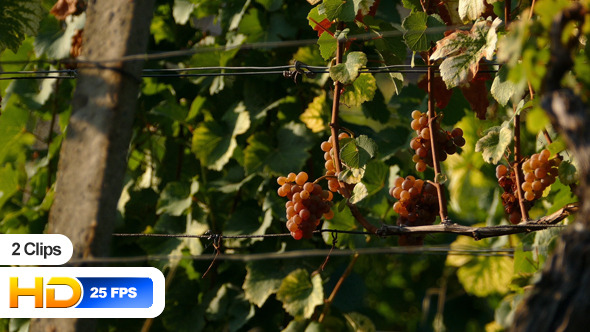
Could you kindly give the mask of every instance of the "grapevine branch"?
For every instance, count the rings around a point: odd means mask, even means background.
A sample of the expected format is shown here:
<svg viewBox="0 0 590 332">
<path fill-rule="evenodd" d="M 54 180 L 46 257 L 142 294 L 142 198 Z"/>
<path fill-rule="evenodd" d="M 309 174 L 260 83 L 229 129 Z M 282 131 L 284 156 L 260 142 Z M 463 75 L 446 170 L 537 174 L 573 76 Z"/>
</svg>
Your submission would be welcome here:
<svg viewBox="0 0 590 332">
<path fill-rule="evenodd" d="M 382 236 L 418 234 L 448 233 L 469 236 L 477 240 L 485 238 L 522 233 L 526 233 L 546 229 L 550 227 L 574 213 L 578 211 L 579 203 L 572 203 L 566 205 L 561 209 L 550 215 L 539 218 L 540 219 L 525 222 L 515 225 L 503 225 L 483 227 L 474 227 L 455 224 L 444 224 L 408 227 L 402 226 L 384 225 L 378 230 L 377 235 Z"/>
<path fill-rule="evenodd" d="M 342 168 L 340 157 L 340 150 L 338 136 L 338 132 L 340 128 L 338 121 L 340 101 L 340 98 L 343 86 L 341 82 L 335 80 L 334 85 L 334 94 L 330 127 L 331 127 L 331 139 L 333 147 L 335 170 L 336 168 L 336 174 L 341 174 Z M 362 215 L 355 204 L 347 202 L 347 204 L 352 214 L 361 225 L 371 233 L 376 233 L 377 228 L 368 222 Z M 335 63 L 338 64 L 342 63 L 342 59 L 344 48 L 344 40 L 338 38 L 337 45 Z M 350 197 L 350 193 L 344 182 L 339 181 L 341 191 L 343 196 L 348 200 Z M 340 22 L 338 29 L 342 30 L 342 25 Z"/>
<path fill-rule="evenodd" d="M 438 158 L 438 148 L 436 142 L 436 138 L 433 121 L 436 117 L 433 88 L 432 86 L 434 79 L 434 69 L 431 65 L 430 58 L 432 51 L 428 51 L 427 61 L 428 69 L 427 73 L 428 113 L 428 126 L 430 133 L 431 150 L 435 177 L 434 185 L 437 191 L 439 210 L 439 214 L 441 219 L 441 223 L 447 224 L 449 221 L 447 210 L 447 204 L 442 185 L 438 179 L 439 175 L 441 174 L 440 165 Z"/>
</svg>

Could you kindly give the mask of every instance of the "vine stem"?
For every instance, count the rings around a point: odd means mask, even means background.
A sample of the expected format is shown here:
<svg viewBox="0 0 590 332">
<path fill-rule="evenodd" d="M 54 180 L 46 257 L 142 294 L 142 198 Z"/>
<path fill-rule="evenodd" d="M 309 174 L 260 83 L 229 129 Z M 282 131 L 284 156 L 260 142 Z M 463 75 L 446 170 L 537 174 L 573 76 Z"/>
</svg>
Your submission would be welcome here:
<svg viewBox="0 0 590 332">
<path fill-rule="evenodd" d="M 342 170 L 342 164 L 341 164 L 339 147 L 338 132 L 340 128 L 338 120 L 340 100 L 343 84 L 338 81 L 334 81 L 334 95 L 333 99 L 331 123 L 330 122 L 331 132 L 331 138 L 334 154 L 333 158 L 336 170 L 336 174 L 340 174 Z M 377 233 L 377 228 L 368 222 L 362 215 L 356 206 L 349 202 L 347 204 L 356 220 L 366 229 L 372 233 Z M 342 63 L 342 60 L 344 48 L 344 41 L 338 38 L 336 52 L 335 63 L 338 64 Z M 350 192 L 343 181 L 339 181 L 340 189 L 341 194 L 348 200 L 350 197 Z M 337 30 L 341 30 L 343 26 L 340 22 Z"/>
<path fill-rule="evenodd" d="M 438 154 L 434 126 L 434 121 L 436 116 L 433 91 L 434 69 L 429 58 L 432 53 L 432 49 L 428 53 L 427 63 L 428 67 L 427 72 L 427 82 L 428 104 L 428 126 L 430 133 L 430 138 L 431 148 L 435 178 L 434 185 L 437 190 L 439 209 L 439 214 L 441 219 L 441 223 L 445 224 L 449 223 L 449 220 L 447 210 L 447 203 L 442 184 L 435 180 L 441 174 L 439 161 L 437 156 Z"/>
<path fill-rule="evenodd" d="M 344 281 L 350 274 L 360 254 L 356 253 L 353 256 L 351 261 L 347 267 L 343 274 L 338 281 L 335 287 L 326 301 L 321 314 L 318 320 L 319 324 L 323 321 L 329 311 L 330 307 L 333 302 L 335 297 Z"/>
<path fill-rule="evenodd" d="M 520 114 L 515 114 L 514 119 L 514 162 L 513 166 L 514 170 L 517 188 L 517 196 L 521 213 L 521 219 L 524 223 L 528 221 L 528 213 L 524 204 L 524 197 L 521 186 L 521 161 L 520 138 Z M 510 21 L 511 0 L 505 0 L 505 20 L 507 27 Z M 516 106 L 514 106 L 514 110 L 516 111 Z M 529 83 L 529 90 L 531 87 Z M 532 94 L 531 97 L 532 100 Z"/>
</svg>

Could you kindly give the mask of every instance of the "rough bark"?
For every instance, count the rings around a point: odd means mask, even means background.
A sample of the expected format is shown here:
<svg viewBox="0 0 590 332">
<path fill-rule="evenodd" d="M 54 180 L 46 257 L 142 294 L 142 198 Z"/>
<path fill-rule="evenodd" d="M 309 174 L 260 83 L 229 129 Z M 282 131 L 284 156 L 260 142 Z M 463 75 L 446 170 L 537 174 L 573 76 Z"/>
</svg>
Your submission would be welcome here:
<svg viewBox="0 0 590 332">
<path fill-rule="evenodd" d="M 108 59 L 119 59 L 125 55 L 145 53 L 153 7 L 153 0 L 91 0 L 88 4 L 82 58 L 88 62 L 80 65 L 78 84 L 72 101 L 73 111 L 61 151 L 57 178 L 55 199 L 49 216 L 49 232 L 63 234 L 69 237 L 73 244 L 74 250 L 73 258 L 84 258 L 108 256 L 111 235 L 116 215 L 116 209 L 126 168 L 126 159 L 143 63 L 139 61 L 127 62 L 120 61 L 102 62 Z M 97 319 L 36 319 L 31 322 L 31 331 L 64 331 L 91 331 L 95 329 Z"/>
<path fill-rule="evenodd" d="M 574 65 L 571 56 L 573 44 L 578 42 L 575 38 L 567 45 L 562 45 L 561 38 L 563 29 L 568 22 L 574 21 L 583 22 L 586 13 L 580 4 L 575 4 L 555 17 L 551 32 L 551 60 L 544 86 L 545 90 L 542 103 L 555 125 L 567 139 L 569 148 L 578 162 L 578 170 L 580 178 L 579 194 L 581 206 L 574 224 L 564 232 L 554 253 L 545 266 L 541 278 L 518 308 L 515 315 L 512 331 L 585 331 L 590 325 L 590 251 L 590 171 L 590 132 L 586 131 L 590 126 L 590 112 L 578 96 L 568 89 L 561 88 L 560 83 L 562 77 Z"/>
</svg>

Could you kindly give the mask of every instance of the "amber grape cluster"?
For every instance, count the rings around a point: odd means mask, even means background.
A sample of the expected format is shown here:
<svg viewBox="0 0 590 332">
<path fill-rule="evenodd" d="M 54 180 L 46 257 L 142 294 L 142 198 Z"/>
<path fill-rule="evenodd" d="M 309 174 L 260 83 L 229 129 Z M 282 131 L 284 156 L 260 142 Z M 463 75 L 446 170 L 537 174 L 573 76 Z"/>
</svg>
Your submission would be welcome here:
<svg viewBox="0 0 590 332">
<path fill-rule="evenodd" d="M 325 166 L 326 172 L 325 174 L 328 178 L 328 189 L 332 192 L 340 192 L 340 186 L 339 182 L 337 178 L 336 169 L 334 159 L 333 144 L 329 140 L 321 143 L 321 149 L 324 153 Z M 347 133 L 340 133 L 338 137 L 339 141 L 346 138 L 350 138 L 350 135 Z"/>
<path fill-rule="evenodd" d="M 540 153 L 532 155 L 529 160 L 525 161 L 522 166 L 524 174 L 524 181 L 521 187 L 524 192 L 524 198 L 529 201 L 541 198 L 544 191 L 549 186 L 554 183 L 556 178 L 558 175 L 558 167 L 560 163 L 560 159 L 558 158 L 549 159 L 550 155 L 550 151 L 546 149 L 540 152 Z"/>
<path fill-rule="evenodd" d="M 517 185 L 514 170 L 504 165 L 501 164 L 496 167 L 496 175 L 499 184 L 503 191 L 501 197 L 504 210 L 509 220 L 513 224 L 518 224 L 522 219 L 522 215 L 517 194 Z M 524 206 L 527 211 L 533 205 L 529 202 L 525 201 Z"/>
<path fill-rule="evenodd" d="M 428 122 L 428 115 L 417 110 L 414 110 L 411 115 L 412 117 L 411 128 L 416 131 L 417 137 L 413 138 L 410 143 L 411 148 L 415 151 L 415 155 L 413 156 L 413 160 L 416 164 L 416 169 L 419 173 L 425 171 L 427 166 L 433 167 L 433 162 L 431 148 L 431 134 Z M 456 128 L 449 132 L 441 128 L 437 119 L 435 119 L 432 126 L 434 133 L 437 146 L 437 159 L 444 162 L 447 158 L 447 155 L 451 155 L 457 152 L 457 148 L 465 146 L 465 140 L 463 137 L 463 132 L 460 128 Z"/>
<path fill-rule="evenodd" d="M 319 224 L 322 216 L 326 219 L 331 219 L 334 215 L 331 209 L 333 194 L 327 190 L 323 190 L 321 186 L 308 181 L 308 174 L 303 171 L 297 174 L 291 173 L 286 177 L 282 176 L 277 178 L 277 183 L 281 186 L 277 192 L 279 196 L 288 198 L 289 200 L 286 204 L 287 227 L 294 239 L 298 240 L 302 238 L 311 238 L 315 229 Z"/>
</svg>

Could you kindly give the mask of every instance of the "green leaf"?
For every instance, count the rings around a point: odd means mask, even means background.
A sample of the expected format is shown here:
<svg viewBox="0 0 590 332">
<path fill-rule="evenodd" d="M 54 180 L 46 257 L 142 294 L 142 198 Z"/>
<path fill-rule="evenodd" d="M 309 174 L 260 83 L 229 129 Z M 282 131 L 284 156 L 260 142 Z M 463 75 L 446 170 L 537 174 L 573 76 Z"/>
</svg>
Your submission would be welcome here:
<svg viewBox="0 0 590 332">
<path fill-rule="evenodd" d="M 497 126 L 489 129 L 484 137 L 478 140 L 475 147 L 475 152 L 482 152 L 484 161 L 495 164 L 501 159 L 512 139 L 512 130 L 507 126 Z"/>
<path fill-rule="evenodd" d="M 525 124 L 528 131 L 533 134 L 537 134 L 546 128 L 550 121 L 546 113 L 543 109 L 539 107 L 535 107 L 527 113 Z"/>
<path fill-rule="evenodd" d="M 201 161 L 206 167 L 219 171 L 228 162 L 234 151 L 237 145 L 235 137 L 246 132 L 250 125 L 249 113 L 245 111 L 245 107 L 241 103 L 223 116 L 223 124 L 213 121 L 207 121 L 200 124 L 193 132 L 192 147 L 192 151 Z"/>
<path fill-rule="evenodd" d="M 522 245 L 517 247 L 514 253 L 514 274 L 533 274 L 538 270 L 538 266 L 535 261 L 533 255 L 532 251 L 524 251 Z"/>
<path fill-rule="evenodd" d="M 559 164 L 558 174 L 560 182 L 566 185 L 574 184 L 577 180 L 577 170 L 576 168 L 571 162 L 567 161 L 562 161 L 560 165 Z"/>
<path fill-rule="evenodd" d="M 301 169 L 309 156 L 307 150 L 311 148 L 313 144 L 304 125 L 291 122 L 285 125 L 278 130 L 276 136 L 278 141 L 277 145 L 272 144 L 272 139 L 265 133 L 256 133 L 252 136 L 248 138 L 248 145 L 244 150 L 244 162 L 247 173 L 251 173 L 263 169 L 277 175 L 282 174 L 286 174 L 294 170 Z"/>
<path fill-rule="evenodd" d="M 366 55 L 362 52 L 350 52 L 346 57 L 344 63 L 341 63 L 334 66 L 330 67 L 330 77 L 335 81 L 340 82 L 344 84 L 348 84 L 354 81 L 359 75 L 359 69 L 366 65 L 367 61 Z"/>
<path fill-rule="evenodd" d="M 246 277 L 244 281 L 243 287 L 246 299 L 260 308 L 266 301 L 270 295 L 276 293 L 280 287 L 283 279 L 288 273 L 281 268 L 277 268 L 277 264 L 269 264 L 263 261 L 255 261 L 247 263 L 246 267 Z"/>
<path fill-rule="evenodd" d="M 449 255 L 447 258 L 447 265 L 458 267 L 457 276 L 466 291 L 471 294 L 481 297 L 485 297 L 494 294 L 501 294 L 506 293 L 509 289 L 509 285 L 513 274 L 514 268 L 513 260 L 509 257 L 503 256 L 486 256 L 480 255 L 476 256 L 454 255 Z M 460 236 L 451 245 L 451 249 L 478 248 L 486 248 L 486 241 L 476 241 L 470 237 Z"/>
<path fill-rule="evenodd" d="M 545 147 L 551 152 L 552 155 L 559 153 L 563 151 L 567 148 L 566 143 L 562 138 L 561 136 L 557 136 L 559 137 Z"/>
<path fill-rule="evenodd" d="M 0 54 L 7 48 L 16 53 L 20 45 L 24 40 L 26 35 L 32 36 L 36 35 L 40 23 L 44 15 L 44 11 L 40 0 L 30 0 L 26 1 L 18 0 L 2 0 L 0 3 Z"/>
<path fill-rule="evenodd" d="M 285 310 L 292 316 L 296 317 L 310 318 L 313 313 L 316 306 L 322 304 L 324 296 L 322 282 L 320 274 L 315 274 L 312 278 L 305 269 L 297 269 L 291 273 L 283 280 L 277 293 L 277 299 L 282 302 Z"/>
<path fill-rule="evenodd" d="M 157 204 L 157 214 L 167 213 L 173 216 L 180 216 L 192 205 L 192 196 L 199 190 L 199 183 L 195 180 L 190 187 L 188 182 L 168 182 L 161 194 Z"/>
<path fill-rule="evenodd" d="M 30 111 L 25 108 L 22 104 L 18 95 L 13 94 L 8 98 L 8 102 L 4 105 L 4 109 L 2 109 L 0 123 L 0 146 L 0 164 L 3 164 L 6 159 L 23 154 L 23 148 L 34 143 L 35 139 L 33 135 L 27 132 L 26 127 L 30 115 Z"/>
<path fill-rule="evenodd" d="M 344 318 L 345 318 L 352 331 L 363 332 L 375 332 L 376 330 L 375 324 L 371 320 L 370 318 L 362 314 L 355 312 L 352 312 L 344 314 Z"/>
<path fill-rule="evenodd" d="M 358 77 L 351 85 L 346 86 L 346 90 L 344 92 L 341 96 L 341 103 L 349 107 L 354 107 L 359 106 L 363 103 L 367 101 L 371 101 L 374 97 L 376 90 L 377 90 L 376 81 L 373 75 L 369 73 L 361 73 Z"/>
<path fill-rule="evenodd" d="M 425 51 L 430 49 L 432 43 L 444 37 L 442 28 L 446 25 L 437 14 L 429 15 L 423 12 L 413 12 L 403 20 L 402 26 L 406 31 L 404 34 L 404 40 L 409 49 L 415 52 Z M 440 32 L 427 31 L 427 29 L 431 29 L 433 28 L 441 28 Z"/>
<path fill-rule="evenodd" d="M 359 202 L 368 196 L 368 191 L 365 185 L 361 182 L 356 184 L 354 188 L 351 196 L 350 201 L 353 205 Z"/>
<path fill-rule="evenodd" d="M 506 66 L 501 66 L 494 80 L 490 91 L 495 100 L 501 105 L 505 107 L 510 98 L 515 94 L 516 88 L 516 84 L 509 80 L 508 77 L 509 68 Z"/>
<path fill-rule="evenodd" d="M 489 19 L 476 22 L 469 32 L 461 31 L 457 31 L 438 41 L 436 51 L 431 55 L 430 60 L 436 60 L 446 57 L 443 61 L 440 66 L 441 75 L 448 89 L 465 84 L 472 80 L 478 72 L 480 60 L 485 57 L 488 60 L 492 60 L 496 46 L 497 38 L 496 29 L 502 21 L 497 17 L 493 22 Z"/>
<path fill-rule="evenodd" d="M 354 168 L 360 168 L 364 167 L 371 158 L 375 155 L 377 148 L 376 143 L 366 135 L 361 135 L 355 139 L 341 140 L 343 141 L 340 153 L 341 160 L 349 167 Z"/>
<path fill-rule="evenodd" d="M 4 167 L 0 168 L 0 210 L 5 203 L 15 194 L 18 192 L 19 184 L 18 182 L 19 174 L 17 170 L 14 170 L 10 164 L 6 164 Z"/>
<path fill-rule="evenodd" d="M 355 8 L 354 4 L 352 0 L 324 0 L 323 3 L 318 6 L 318 12 L 325 15 L 330 21 L 337 20 L 345 22 L 351 22 L 355 20 L 356 14 Z"/>
<path fill-rule="evenodd" d="M 326 100 L 326 92 L 322 90 L 321 94 L 315 97 L 312 102 L 308 104 L 307 109 L 301 114 L 300 119 L 312 132 L 316 133 L 321 132 L 328 129 L 330 118 L 331 111 L 328 103 Z"/>
<path fill-rule="evenodd" d="M 319 46 L 321 56 L 322 56 L 324 60 L 329 60 L 334 54 L 337 48 L 337 41 L 334 37 L 327 33 L 323 33 L 319 38 L 317 42 Z"/>
<path fill-rule="evenodd" d="M 485 0 L 459 0 L 458 11 L 460 18 L 464 21 L 476 20 L 485 10 Z"/>
<path fill-rule="evenodd" d="M 174 21 L 178 24 L 183 25 L 187 23 L 193 11 L 196 6 L 196 4 L 189 0 L 174 0 L 173 9 L 173 13 Z"/>
<path fill-rule="evenodd" d="M 228 331 L 237 331 L 253 317 L 255 312 L 254 307 L 245 298 L 243 293 L 233 285 L 228 283 L 221 286 L 214 298 L 209 302 L 209 306 L 205 312 L 205 317 L 210 321 L 219 321 L 228 324 Z"/>
</svg>

